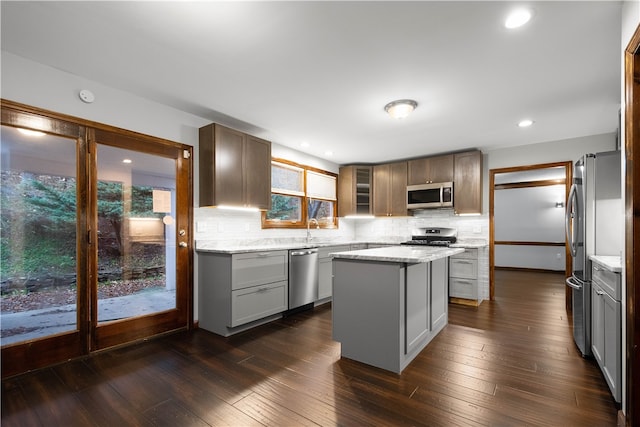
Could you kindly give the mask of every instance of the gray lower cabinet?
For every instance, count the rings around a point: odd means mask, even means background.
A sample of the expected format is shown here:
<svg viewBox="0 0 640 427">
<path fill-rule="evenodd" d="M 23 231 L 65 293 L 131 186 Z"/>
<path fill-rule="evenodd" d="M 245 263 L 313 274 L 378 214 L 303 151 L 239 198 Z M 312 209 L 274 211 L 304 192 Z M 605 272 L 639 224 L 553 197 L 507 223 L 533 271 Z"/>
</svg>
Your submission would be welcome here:
<svg viewBox="0 0 640 427">
<path fill-rule="evenodd" d="M 199 290 L 199 327 L 224 336 L 242 331 L 266 318 L 286 311 L 288 307 L 288 251 L 267 251 L 238 254 L 227 254 L 200 252 L 198 257 L 200 285 Z"/>
<path fill-rule="evenodd" d="M 329 256 L 330 253 L 348 251 L 351 249 L 350 245 L 339 245 L 341 246 L 322 247 L 318 249 L 318 261 L 319 265 L 318 272 L 318 281 L 319 285 L 318 290 L 318 301 L 319 301 L 332 297 L 332 281 L 333 277 L 332 268 L 332 257 Z"/>
<path fill-rule="evenodd" d="M 478 281 L 478 249 L 472 248 L 468 248 L 462 253 L 454 255 L 450 259 L 449 290 L 449 297 L 472 300 L 477 302 L 479 298 Z"/>
<path fill-rule="evenodd" d="M 333 339 L 341 343 L 341 356 L 384 369 L 400 373 L 440 331 L 447 324 L 448 316 L 447 293 L 448 263 L 446 258 L 427 263 L 410 264 L 333 258 L 334 275 L 332 312 L 333 320 Z"/>
<path fill-rule="evenodd" d="M 621 332 L 621 304 L 620 300 L 621 284 L 620 274 L 611 271 L 593 261 L 592 268 L 592 292 L 591 296 L 592 312 L 591 316 L 592 326 L 592 351 L 616 402 L 621 402 L 621 365 L 622 361 Z"/>
</svg>

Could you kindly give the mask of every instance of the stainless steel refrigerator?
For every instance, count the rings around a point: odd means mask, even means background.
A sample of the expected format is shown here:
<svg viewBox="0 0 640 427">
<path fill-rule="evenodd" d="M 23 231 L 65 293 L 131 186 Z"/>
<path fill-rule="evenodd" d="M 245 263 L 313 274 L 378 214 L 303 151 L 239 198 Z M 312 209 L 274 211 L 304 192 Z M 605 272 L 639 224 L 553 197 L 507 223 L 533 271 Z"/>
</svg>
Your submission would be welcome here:
<svg viewBox="0 0 640 427">
<path fill-rule="evenodd" d="M 620 151 L 592 154 L 585 154 L 573 164 L 573 178 L 566 209 L 565 227 L 572 260 L 572 276 L 566 279 L 566 285 L 572 288 L 573 332 L 575 343 L 584 357 L 592 356 L 591 345 L 591 265 L 590 256 L 596 254 L 596 209 L 597 189 L 600 188 L 600 197 L 607 197 L 608 188 L 620 188 Z"/>
</svg>

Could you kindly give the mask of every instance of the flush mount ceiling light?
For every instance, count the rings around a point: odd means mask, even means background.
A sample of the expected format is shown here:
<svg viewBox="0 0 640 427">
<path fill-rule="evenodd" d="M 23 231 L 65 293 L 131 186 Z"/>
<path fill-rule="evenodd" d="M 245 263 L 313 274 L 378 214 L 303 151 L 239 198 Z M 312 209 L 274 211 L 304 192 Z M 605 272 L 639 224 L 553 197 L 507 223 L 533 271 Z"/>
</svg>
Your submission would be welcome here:
<svg viewBox="0 0 640 427">
<path fill-rule="evenodd" d="M 403 99 L 390 102 L 384 108 L 389 115 L 394 118 L 401 119 L 407 117 L 418 105 L 416 101 L 408 99 Z"/>
<path fill-rule="evenodd" d="M 507 29 L 514 29 L 522 26 L 526 24 L 530 20 L 532 16 L 532 11 L 525 9 L 518 9 L 509 14 L 504 24 Z"/>
<path fill-rule="evenodd" d="M 526 120 L 523 120 L 518 123 L 518 127 L 520 127 L 522 128 L 531 126 L 534 122 L 533 121 L 529 119 L 524 119 Z"/>
</svg>

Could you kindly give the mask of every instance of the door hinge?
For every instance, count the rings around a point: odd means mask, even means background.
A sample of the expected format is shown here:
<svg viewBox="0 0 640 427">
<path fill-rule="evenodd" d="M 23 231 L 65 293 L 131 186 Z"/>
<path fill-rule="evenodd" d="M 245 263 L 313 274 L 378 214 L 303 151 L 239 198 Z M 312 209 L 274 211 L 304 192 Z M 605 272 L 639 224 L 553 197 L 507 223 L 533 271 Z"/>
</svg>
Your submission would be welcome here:
<svg viewBox="0 0 640 427">
<path fill-rule="evenodd" d="M 91 245 L 92 243 L 91 237 L 92 233 L 91 230 L 88 230 L 87 235 L 87 241 L 88 245 Z"/>
<path fill-rule="evenodd" d="M 185 159 L 189 159 L 191 156 L 191 154 L 189 150 L 183 150 L 183 158 Z"/>
</svg>

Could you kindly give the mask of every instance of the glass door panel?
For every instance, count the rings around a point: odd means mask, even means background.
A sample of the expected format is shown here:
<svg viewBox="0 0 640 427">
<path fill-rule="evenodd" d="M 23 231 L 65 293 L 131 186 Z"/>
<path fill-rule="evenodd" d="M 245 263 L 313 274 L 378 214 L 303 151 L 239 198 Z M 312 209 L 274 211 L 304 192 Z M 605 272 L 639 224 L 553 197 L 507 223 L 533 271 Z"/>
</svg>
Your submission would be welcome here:
<svg viewBox="0 0 640 427">
<path fill-rule="evenodd" d="M 77 191 L 76 162 L 77 140 L 2 125 L 0 144 L 1 148 L 0 255 L 0 341 L 2 346 L 49 337 L 54 335 L 78 330 L 77 214 Z"/>
<path fill-rule="evenodd" d="M 97 251 L 97 323 L 117 321 L 176 309 L 176 163 L 174 159 L 106 145 L 97 144 L 97 210 L 98 218 Z"/>
</svg>

